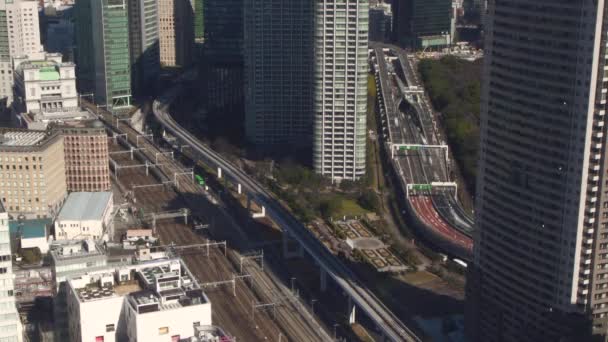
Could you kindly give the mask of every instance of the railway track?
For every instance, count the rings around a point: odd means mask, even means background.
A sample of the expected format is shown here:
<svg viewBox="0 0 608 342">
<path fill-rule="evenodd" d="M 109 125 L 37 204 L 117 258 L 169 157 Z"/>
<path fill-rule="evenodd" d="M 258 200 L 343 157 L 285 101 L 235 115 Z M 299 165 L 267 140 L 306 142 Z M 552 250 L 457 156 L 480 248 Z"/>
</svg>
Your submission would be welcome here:
<svg viewBox="0 0 608 342">
<path fill-rule="evenodd" d="M 279 282 L 269 274 L 252 266 L 247 266 L 248 271 L 252 274 L 253 286 L 249 286 L 237 279 L 236 298 L 231 289 L 223 286 L 207 291 L 213 305 L 213 319 L 240 341 L 321 341 L 328 340 L 328 336 L 320 327 L 312 317 L 303 317 L 297 301 L 287 302 L 278 307 L 275 315 L 265 312 L 255 312 L 255 320 L 250 319 L 252 303 L 266 303 L 275 301 L 284 290 Z M 202 253 L 181 255 L 184 260 L 200 283 L 228 280 L 237 272 L 235 266 L 219 250 L 212 248 L 208 257 Z M 185 206 L 184 200 L 172 189 L 161 191 L 157 188 L 144 188 L 136 190 L 137 206 L 147 211 L 157 211 L 172 210 Z M 157 232 L 163 244 L 191 245 L 208 241 L 176 220 L 157 223 Z M 152 174 L 146 176 L 144 167 L 121 169 L 117 178 L 127 188 L 137 185 L 145 185 L 158 183 Z M 142 164 L 135 157 L 132 161 L 129 154 L 114 154 L 113 159 L 120 165 L 131 165 Z M 200 185 L 186 186 L 189 177 L 181 180 L 180 191 L 202 192 Z M 121 146 L 111 143 L 110 151 L 121 151 Z M 170 158 L 161 161 L 159 155 L 159 162 L 169 166 Z M 141 154 L 149 156 L 153 154 L 147 148 Z M 235 224 L 234 222 L 220 224 L 225 227 Z M 175 166 L 164 171 L 169 172 L 178 168 Z M 144 145 L 140 137 L 139 142 L 140 147 Z M 227 253 L 237 253 L 229 249 Z"/>
</svg>

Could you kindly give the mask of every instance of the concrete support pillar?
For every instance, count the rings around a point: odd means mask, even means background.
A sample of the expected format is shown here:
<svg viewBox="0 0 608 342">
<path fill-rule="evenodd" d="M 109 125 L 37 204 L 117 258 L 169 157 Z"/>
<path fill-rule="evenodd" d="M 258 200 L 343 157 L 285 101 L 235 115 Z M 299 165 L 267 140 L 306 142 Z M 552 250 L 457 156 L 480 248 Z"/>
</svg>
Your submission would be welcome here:
<svg viewBox="0 0 608 342">
<path fill-rule="evenodd" d="M 147 159 L 145 162 L 146 174 L 146 176 L 149 176 L 149 167 Z"/>
<path fill-rule="evenodd" d="M 356 321 L 356 307 L 351 297 L 349 297 L 348 300 L 349 320 L 349 324 L 353 325 Z"/>
<path fill-rule="evenodd" d="M 222 177 L 222 170 L 219 166 L 218 168 L 218 172 L 217 172 L 218 174 L 218 178 L 221 179 Z"/>
<path fill-rule="evenodd" d="M 133 147 L 130 147 L 130 157 L 132 161 L 134 158 L 134 151 Z"/>
<path fill-rule="evenodd" d="M 187 225 L 188 225 L 188 215 L 186 212 L 184 215 L 184 224 Z"/>
<path fill-rule="evenodd" d="M 321 292 L 325 292 L 327 289 L 327 272 L 325 269 L 321 268 L 320 273 L 320 288 Z"/>
<path fill-rule="evenodd" d="M 239 195 L 242 194 L 242 186 L 243 185 L 239 184 L 237 186 L 237 191 Z"/>
</svg>

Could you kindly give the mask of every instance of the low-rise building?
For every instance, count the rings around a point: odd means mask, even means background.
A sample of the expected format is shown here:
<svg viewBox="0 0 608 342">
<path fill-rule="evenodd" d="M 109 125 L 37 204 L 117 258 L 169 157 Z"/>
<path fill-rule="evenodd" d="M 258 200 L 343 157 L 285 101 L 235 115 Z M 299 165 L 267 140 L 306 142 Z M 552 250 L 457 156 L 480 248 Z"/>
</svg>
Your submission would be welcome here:
<svg viewBox="0 0 608 342">
<path fill-rule="evenodd" d="M 59 210 L 67 194 L 65 173 L 64 146 L 64 139 L 59 132 L 31 131 L 23 129 L 0 129 L 0 199 L 9 214 L 15 217 L 22 215 L 26 218 L 34 218 L 53 217 Z"/>
<path fill-rule="evenodd" d="M 100 240 L 107 231 L 111 229 L 113 209 L 113 198 L 111 192 L 74 192 L 69 195 L 57 217 L 54 224 L 55 232 L 55 239 L 60 240 L 89 239 Z"/>
<path fill-rule="evenodd" d="M 69 334 L 69 341 L 134 341 L 160 342 L 181 341 L 196 336 L 198 332 L 197 328 L 211 325 L 211 303 L 184 263 L 179 259 L 164 259 L 112 269 L 96 273 L 90 272 L 84 275 L 68 280 L 67 306 L 70 325 Z"/>
<path fill-rule="evenodd" d="M 11 220 L 9 225 L 10 229 L 11 239 L 16 242 L 14 249 L 15 250 L 19 249 L 38 248 L 42 254 L 46 254 L 49 250 L 48 231 L 52 224 L 51 219 L 47 218 L 45 219 L 19 220 Z"/>
<path fill-rule="evenodd" d="M 50 248 L 50 253 L 52 277 L 54 281 L 53 294 L 53 314 L 55 329 L 55 341 L 68 341 L 68 330 L 67 301 L 66 297 L 67 291 L 67 286 L 66 279 L 79 276 L 88 272 L 94 272 L 108 268 L 108 259 L 103 249 L 93 241 L 79 240 L 64 240 L 53 242 Z"/>
<path fill-rule="evenodd" d="M 51 53 L 41 52 L 13 58 L 13 68 L 15 96 L 13 105 L 18 114 L 26 112 L 37 113 L 71 111 L 78 110 L 78 94 L 76 89 L 75 64 L 62 62 L 62 55 L 58 53 Z"/>
<path fill-rule="evenodd" d="M 109 161 L 108 137 L 103 123 L 88 111 L 76 110 L 74 111 L 27 113 L 22 113 L 18 118 L 21 125 L 33 130 L 44 130 L 49 128 L 60 132 L 64 138 L 64 153 L 67 191 L 108 191 L 111 187 Z"/>
</svg>

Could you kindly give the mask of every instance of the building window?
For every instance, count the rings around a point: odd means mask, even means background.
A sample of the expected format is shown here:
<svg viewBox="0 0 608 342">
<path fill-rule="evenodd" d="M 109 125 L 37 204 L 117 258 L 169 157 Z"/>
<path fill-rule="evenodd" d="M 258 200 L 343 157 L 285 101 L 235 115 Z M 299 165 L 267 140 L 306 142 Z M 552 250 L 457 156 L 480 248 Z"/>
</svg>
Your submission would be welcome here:
<svg viewBox="0 0 608 342">
<path fill-rule="evenodd" d="M 111 332 L 115 331 L 115 325 L 113 324 L 107 324 L 106 327 L 106 332 Z"/>
<path fill-rule="evenodd" d="M 169 328 L 167 327 L 162 327 L 160 328 L 159 329 L 159 335 L 165 335 L 169 333 Z"/>
</svg>

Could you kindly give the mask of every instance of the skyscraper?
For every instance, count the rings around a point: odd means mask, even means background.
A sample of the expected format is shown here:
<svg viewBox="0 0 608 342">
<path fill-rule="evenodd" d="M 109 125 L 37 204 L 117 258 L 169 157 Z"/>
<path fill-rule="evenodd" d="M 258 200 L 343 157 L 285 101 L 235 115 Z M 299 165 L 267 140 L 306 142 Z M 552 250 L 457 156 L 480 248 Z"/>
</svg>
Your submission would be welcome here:
<svg viewBox="0 0 608 342">
<path fill-rule="evenodd" d="M 149 93 L 159 75 L 160 71 L 158 20 L 158 11 L 157 0 L 128 0 L 129 18 L 129 39 L 131 67 L 132 91 L 136 95 Z"/>
<path fill-rule="evenodd" d="M 515 0 L 511 1 L 490 1 L 483 76 L 480 161 L 477 186 L 474 261 L 468 276 L 466 328 L 471 341 L 556 341 L 563 337 L 576 336 L 578 341 L 584 341 L 585 323 L 579 331 L 578 317 L 593 318 L 593 333 L 605 335 L 608 324 L 608 168 L 606 137 L 606 93 L 608 86 L 606 35 L 607 8 L 604 1 Z"/>
<path fill-rule="evenodd" d="M 194 11 L 193 0 L 163 0 L 158 2 L 159 37 L 160 49 L 160 61 L 162 66 L 187 66 L 191 64 L 193 56 L 194 42 Z"/>
<path fill-rule="evenodd" d="M 248 140 L 253 143 L 260 149 L 271 149 L 275 152 L 299 146 L 311 146 L 313 116 L 312 112 L 313 50 L 313 2 L 309 0 L 245 0 L 245 35 L 244 40 L 245 62 L 245 91 L 246 131 Z"/>
<path fill-rule="evenodd" d="M 314 116 L 313 159 L 315 171 L 336 180 L 356 180 L 365 174 L 366 144 L 367 81 L 368 73 L 368 18 L 369 4 L 368 0 L 315 0 L 315 32 L 314 41 L 315 47 L 314 96 Z"/>
<path fill-rule="evenodd" d="M 130 106 L 131 96 L 131 75 L 129 39 L 129 25 L 128 8 L 126 0 L 76 0 L 76 7 L 77 71 L 79 91 L 83 93 L 94 92 L 96 102 L 114 108 Z"/>
<path fill-rule="evenodd" d="M 9 216 L 0 202 L 0 282 L 2 285 L 0 292 L 0 326 L 2 329 L 2 341 L 11 342 L 18 342 L 22 341 L 22 329 L 20 319 L 16 309 L 14 293 L 14 275 L 12 269 L 11 247 L 9 229 Z"/>
<path fill-rule="evenodd" d="M 243 26 L 244 0 L 204 0 L 203 5 L 204 35 L 204 48 L 203 57 L 204 61 L 202 71 L 205 81 L 203 85 L 201 94 L 204 96 L 211 113 L 233 114 L 240 117 L 243 105 L 244 78 L 243 71 L 243 41 L 244 31 Z"/>
<path fill-rule="evenodd" d="M 455 26 L 455 15 L 451 0 L 394 0 L 393 5 L 393 9 L 394 21 L 393 19 L 394 38 L 397 43 L 403 46 L 414 48 L 439 47 L 451 44 L 454 38 Z"/>
<path fill-rule="evenodd" d="M 7 106 L 12 102 L 13 96 L 13 91 L 12 58 L 16 56 L 26 55 L 43 51 L 40 38 L 40 28 L 38 12 L 38 3 L 33 0 L 0 0 L 0 98 L 7 98 Z"/>
</svg>

